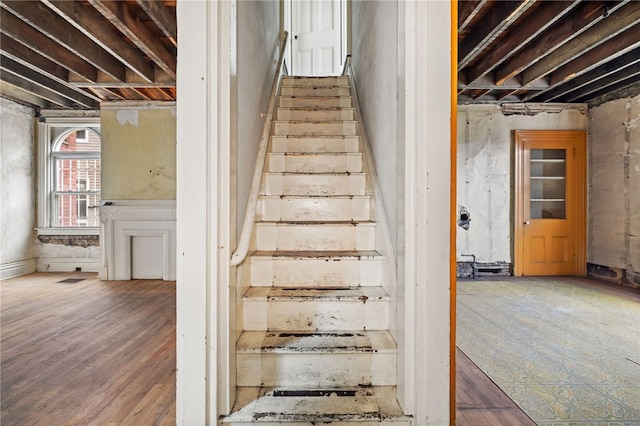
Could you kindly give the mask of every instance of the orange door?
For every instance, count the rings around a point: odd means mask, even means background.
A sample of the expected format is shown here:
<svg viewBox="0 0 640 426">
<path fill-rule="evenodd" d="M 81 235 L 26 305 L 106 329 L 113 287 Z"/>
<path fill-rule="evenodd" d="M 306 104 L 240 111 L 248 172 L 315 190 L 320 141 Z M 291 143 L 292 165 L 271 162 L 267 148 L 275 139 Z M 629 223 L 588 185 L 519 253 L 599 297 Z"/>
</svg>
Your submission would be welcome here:
<svg viewBox="0 0 640 426">
<path fill-rule="evenodd" d="M 585 132 L 581 131 L 516 131 L 517 174 L 516 181 L 516 259 L 515 275 L 584 275 L 585 264 L 584 247 L 584 167 Z"/>
</svg>

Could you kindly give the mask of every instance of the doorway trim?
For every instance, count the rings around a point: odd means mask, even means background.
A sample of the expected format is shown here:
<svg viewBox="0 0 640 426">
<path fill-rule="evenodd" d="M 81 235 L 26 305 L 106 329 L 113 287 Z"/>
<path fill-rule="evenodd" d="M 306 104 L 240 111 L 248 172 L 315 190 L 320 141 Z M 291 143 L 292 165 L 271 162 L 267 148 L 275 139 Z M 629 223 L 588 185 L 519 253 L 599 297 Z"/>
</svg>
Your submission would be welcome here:
<svg viewBox="0 0 640 426">
<path fill-rule="evenodd" d="M 341 70 L 347 55 L 350 54 L 351 38 L 349 23 L 351 19 L 351 8 L 350 6 L 351 0 L 340 0 L 341 22 L 341 56 Z M 290 34 L 290 38 L 295 36 L 292 32 L 292 0 L 282 0 L 281 7 L 281 19 L 283 24 L 282 29 Z M 295 70 L 293 68 L 293 43 L 289 42 L 286 47 L 285 54 L 285 63 L 289 73 L 295 76 Z"/>
<path fill-rule="evenodd" d="M 585 130 L 515 130 L 514 135 L 514 162 L 514 242 L 513 247 L 514 269 L 514 276 L 523 276 L 524 269 L 522 249 L 524 244 L 524 178 L 523 174 L 525 169 L 525 142 L 537 139 L 554 140 L 561 138 L 577 138 L 575 149 L 575 170 L 574 174 L 576 203 L 575 238 L 576 266 L 574 272 L 574 276 L 586 276 L 586 152 L 587 136 Z"/>
</svg>

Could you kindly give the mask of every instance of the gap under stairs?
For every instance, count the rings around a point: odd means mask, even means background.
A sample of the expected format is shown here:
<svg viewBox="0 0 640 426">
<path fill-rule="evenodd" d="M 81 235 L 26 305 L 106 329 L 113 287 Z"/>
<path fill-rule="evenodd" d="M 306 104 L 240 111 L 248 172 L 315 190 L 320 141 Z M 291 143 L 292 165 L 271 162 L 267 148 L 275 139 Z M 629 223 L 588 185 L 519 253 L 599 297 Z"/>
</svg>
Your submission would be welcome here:
<svg viewBox="0 0 640 426">
<path fill-rule="evenodd" d="M 243 298 L 243 331 L 237 344 L 237 397 L 233 412 L 221 421 L 226 425 L 275 424 L 411 425 L 410 418 L 404 416 L 396 400 L 396 344 L 389 331 L 389 297 L 382 286 L 382 257 L 376 250 L 376 227 L 374 206 L 364 167 L 363 152 L 358 136 L 348 77 L 283 77 L 270 139 L 253 234 L 253 250 L 248 256 L 250 285 Z"/>
</svg>

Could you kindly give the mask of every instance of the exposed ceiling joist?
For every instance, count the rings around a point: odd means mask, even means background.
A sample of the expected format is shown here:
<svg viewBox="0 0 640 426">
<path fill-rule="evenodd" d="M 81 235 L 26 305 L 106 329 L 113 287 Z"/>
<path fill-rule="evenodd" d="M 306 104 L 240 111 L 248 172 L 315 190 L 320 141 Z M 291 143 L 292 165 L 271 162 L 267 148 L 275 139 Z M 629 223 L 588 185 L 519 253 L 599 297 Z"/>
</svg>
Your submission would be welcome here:
<svg viewBox="0 0 640 426">
<path fill-rule="evenodd" d="M 171 42 L 177 48 L 177 25 L 175 16 L 171 14 L 168 8 L 161 2 L 153 0 L 137 0 L 138 5 L 142 8 Z"/>
<path fill-rule="evenodd" d="M 172 78 L 176 79 L 176 56 L 169 52 L 165 47 L 141 21 L 129 9 L 128 5 L 124 2 L 104 0 L 89 0 L 90 3 L 106 18 L 125 35 L 141 50 L 148 56 L 163 70 Z"/>
<path fill-rule="evenodd" d="M 4 9 L 0 7 L 0 31 L 4 34 L 19 42 L 28 49 L 32 49 L 47 58 L 61 66 L 73 72 L 87 80 L 96 82 L 97 78 L 97 70 L 90 64 L 67 49 L 59 45 L 49 38 Z"/>
<path fill-rule="evenodd" d="M 614 37 L 628 28 L 631 27 L 640 20 L 640 1 L 632 1 L 623 6 L 583 32 L 578 36 L 572 39 L 571 43 L 566 43 L 549 55 L 534 64 L 523 73 L 523 84 L 527 84 L 530 82 L 545 76 L 571 60 Z M 635 32 L 631 34 L 631 38 L 636 38 L 636 41 L 640 41 L 640 33 Z M 628 48 L 630 43 L 627 39 L 626 43 Z"/>
<path fill-rule="evenodd" d="M 125 66 L 88 37 L 52 11 L 41 2 L 5 1 L 2 6 L 45 35 L 57 44 L 66 48 L 98 69 L 122 81 L 125 77 Z"/>
<path fill-rule="evenodd" d="M 551 26 L 580 1 L 574 0 L 572 1 L 553 1 L 545 2 L 536 9 L 532 17 L 520 26 L 510 37 L 506 38 L 487 52 L 484 53 L 474 64 L 470 66 L 467 72 L 468 80 L 472 82 L 489 72 L 502 63 L 514 53 L 518 51 Z"/>
<path fill-rule="evenodd" d="M 75 28 L 112 55 L 130 69 L 143 78 L 146 82 L 152 82 L 154 77 L 154 70 L 152 65 L 147 61 L 144 58 L 137 49 L 122 38 L 121 34 L 107 24 L 102 16 L 94 9 L 81 3 L 64 0 L 42 0 L 43 2 Z"/>
<path fill-rule="evenodd" d="M 483 18 L 483 25 L 474 27 L 459 45 L 458 56 L 458 62 L 459 66 L 466 66 L 475 56 L 479 52 L 490 42 L 521 15 L 529 7 L 534 4 L 534 0 L 523 0 L 521 1 L 502 1 L 497 3 Z"/>
</svg>

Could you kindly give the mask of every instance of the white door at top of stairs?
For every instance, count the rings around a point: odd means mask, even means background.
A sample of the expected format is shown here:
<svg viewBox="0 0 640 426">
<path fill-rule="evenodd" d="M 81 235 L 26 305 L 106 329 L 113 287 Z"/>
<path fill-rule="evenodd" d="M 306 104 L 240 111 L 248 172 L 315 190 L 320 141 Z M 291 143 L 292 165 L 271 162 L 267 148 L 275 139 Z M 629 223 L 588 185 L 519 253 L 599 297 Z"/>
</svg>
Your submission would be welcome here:
<svg viewBox="0 0 640 426">
<path fill-rule="evenodd" d="M 346 0 L 290 0 L 292 61 L 291 74 L 301 76 L 322 76 L 339 75 L 342 70 L 342 61 L 345 54 L 346 40 L 346 16 Z"/>
</svg>

